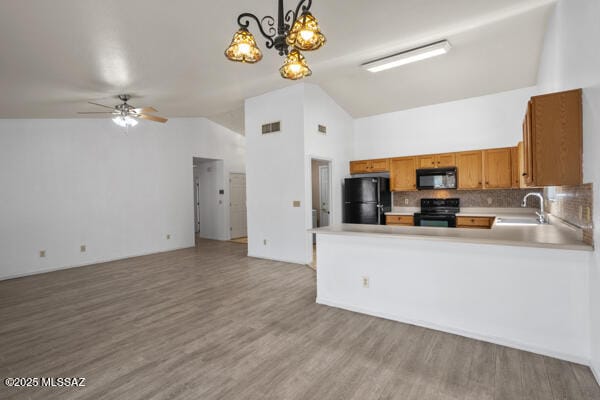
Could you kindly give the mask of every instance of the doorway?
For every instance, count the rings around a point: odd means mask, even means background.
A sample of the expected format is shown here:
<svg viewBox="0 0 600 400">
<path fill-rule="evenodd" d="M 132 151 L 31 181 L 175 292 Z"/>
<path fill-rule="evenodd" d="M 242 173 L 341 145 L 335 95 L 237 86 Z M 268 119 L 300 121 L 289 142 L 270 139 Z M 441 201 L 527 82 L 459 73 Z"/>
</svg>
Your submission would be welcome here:
<svg viewBox="0 0 600 400">
<path fill-rule="evenodd" d="M 194 228 L 195 236 L 199 238 L 215 240 L 227 240 L 229 235 L 229 228 L 226 217 L 227 210 L 225 206 L 227 204 L 226 193 L 224 186 L 226 182 L 224 170 L 223 160 L 193 157 L 193 174 Z"/>
<path fill-rule="evenodd" d="M 246 175 L 243 173 L 230 173 L 230 235 L 231 239 L 247 238 L 247 219 L 246 196 Z"/>
<path fill-rule="evenodd" d="M 311 174 L 312 206 L 312 226 L 313 228 L 330 226 L 332 220 L 331 207 L 331 161 L 322 159 L 311 158 Z M 312 234 L 312 260 L 311 267 L 316 268 L 316 234 Z"/>
</svg>

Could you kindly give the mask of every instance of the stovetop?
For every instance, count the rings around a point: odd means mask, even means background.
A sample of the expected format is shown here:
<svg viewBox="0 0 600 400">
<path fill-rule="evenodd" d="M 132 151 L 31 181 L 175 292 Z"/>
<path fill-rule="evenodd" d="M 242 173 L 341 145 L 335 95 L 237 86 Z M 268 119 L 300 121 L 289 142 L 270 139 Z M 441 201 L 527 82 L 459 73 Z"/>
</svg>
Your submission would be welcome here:
<svg viewBox="0 0 600 400">
<path fill-rule="evenodd" d="M 460 212 L 460 199 L 458 198 L 434 199 L 432 198 L 422 198 L 421 201 L 421 210 L 420 214 L 435 215 L 453 215 Z"/>
</svg>

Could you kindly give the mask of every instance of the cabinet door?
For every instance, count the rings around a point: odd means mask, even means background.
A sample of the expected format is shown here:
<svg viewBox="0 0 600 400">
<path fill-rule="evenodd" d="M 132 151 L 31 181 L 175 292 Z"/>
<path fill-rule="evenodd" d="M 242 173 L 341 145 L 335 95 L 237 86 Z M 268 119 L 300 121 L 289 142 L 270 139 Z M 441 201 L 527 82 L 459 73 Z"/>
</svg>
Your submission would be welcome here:
<svg viewBox="0 0 600 400">
<path fill-rule="evenodd" d="M 525 186 L 533 186 L 533 161 L 532 154 L 533 156 L 532 139 L 532 129 L 531 131 L 532 121 L 531 117 L 532 115 L 532 102 L 530 101 L 528 102 L 527 111 L 523 123 L 523 163 L 524 169 L 522 173 L 523 174 Z"/>
<path fill-rule="evenodd" d="M 402 158 L 396 158 L 391 160 L 390 167 L 390 185 L 391 191 L 412 191 L 416 190 L 416 157 L 404 157 Z"/>
<path fill-rule="evenodd" d="M 530 148 L 529 153 L 531 160 L 532 168 L 530 172 L 532 176 L 532 185 L 540 186 L 580 185 L 582 180 L 582 94 L 581 89 L 532 97 L 530 116 Z"/>
<path fill-rule="evenodd" d="M 369 163 L 368 159 L 363 161 L 351 161 L 350 164 L 350 173 L 353 174 L 366 173 L 370 172 L 369 169 Z"/>
<path fill-rule="evenodd" d="M 456 161 L 458 180 L 458 189 L 482 189 L 482 151 L 471 151 L 469 152 L 456 153 Z"/>
<path fill-rule="evenodd" d="M 428 155 L 424 156 L 420 156 L 416 158 L 416 164 L 417 162 L 416 168 L 420 169 L 423 168 L 435 168 L 436 166 L 436 159 L 435 155 Z"/>
<path fill-rule="evenodd" d="M 438 168 L 451 167 L 455 167 L 456 165 L 456 155 L 453 153 L 450 153 L 446 154 L 440 154 L 436 155 L 436 167 Z"/>
<path fill-rule="evenodd" d="M 512 173 L 511 148 L 501 148 L 499 149 L 492 149 L 483 151 L 484 165 L 484 188 L 489 189 L 512 188 Z"/>
<path fill-rule="evenodd" d="M 370 172 L 388 172 L 389 170 L 389 159 L 377 159 L 373 160 L 370 160 Z"/>
<path fill-rule="evenodd" d="M 519 151 L 519 147 L 511 147 L 511 161 L 512 171 L 511 175 L 512 179 L 512 183 L 511 188 L 520 188 L 520 164 Z"/>
</svg>

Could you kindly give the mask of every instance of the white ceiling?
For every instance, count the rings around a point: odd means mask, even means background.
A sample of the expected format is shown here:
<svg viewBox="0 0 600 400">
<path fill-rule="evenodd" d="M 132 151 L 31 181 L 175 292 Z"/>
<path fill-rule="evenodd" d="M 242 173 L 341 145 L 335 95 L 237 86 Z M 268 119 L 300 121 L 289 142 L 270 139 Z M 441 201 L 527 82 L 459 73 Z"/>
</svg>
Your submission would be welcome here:
<svg viewBox="0 0 600 400">
<path fill-rule="evenodd" d="M 276 13 L 276 0 L 227 1 L 177 0 L 102 0 L 0 0 L 0 117 L 51 118 L 77 117 L 76 111 L 93 111 L 87 100 L 116 105 L 114 95 L 131 92 L 136 98 L 130 102 L 136 106 L 152 105 L 167 117 L 206 116 L 237 131 L 243 131 L 243 99 L 292 84 L 278 77 L 278 69 L 283 60 L 272 50 L 266 48 L 255 26 L 251 25 L 264 54 L 263 60 L 254 66 L 228 62 L 222 54 L 236 28 L 237 14 L 248 11 L 261 15 Z M 305 54 L 314 74 L 305 81 L 318 84 L 355 118 L 535 85 L 539 59 L 546 23 L 555 0 L 364 0 L 324 1 L 314 0 L 312 9 L 329 41 L 320 51 Z M 359 67 L 362 62 L 441 39 L 448 39 L 454 47 L 448 55 L 373 75 Z M 288 0 L 287 8 L 297 5 Z"/>
</svg>

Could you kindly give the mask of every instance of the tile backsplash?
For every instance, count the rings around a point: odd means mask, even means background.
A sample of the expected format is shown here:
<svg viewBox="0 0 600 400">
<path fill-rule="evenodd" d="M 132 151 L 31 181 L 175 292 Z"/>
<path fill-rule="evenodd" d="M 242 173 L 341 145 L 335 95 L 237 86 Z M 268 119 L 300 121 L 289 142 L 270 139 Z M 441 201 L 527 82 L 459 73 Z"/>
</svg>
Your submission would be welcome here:
<svg viewBox="0 0 600 400">
<path fill-rule="evenodd" d="M 583 231 L 584 242 L 591 245 L 593 244 L 593 227 L 592 225 L 593 217 L 592 213 L 593 209 L 593 192 L 592 183 L 576 186 L 548 187 L 544 189 L 544 194 L 546 211 L 570 224 L 581 228 Z"/>
<path fill-rule="evenodd" d="M 466 191 L 460 190 L 424 190 L 408 192 L 393 192 L 393 207 L 420 207 L 420 198 L 460 198 L 460 207 L 515 208 L 520 207 L 523 198 L 527 193 L 534 192 L 542 193 L 542 189 L 508 189 L 504 190 L 470 190 Z M 534 208 L 539 207 L 539 202 L 537 198 L 528 198 L 527 207 Z"/>
</svg>

